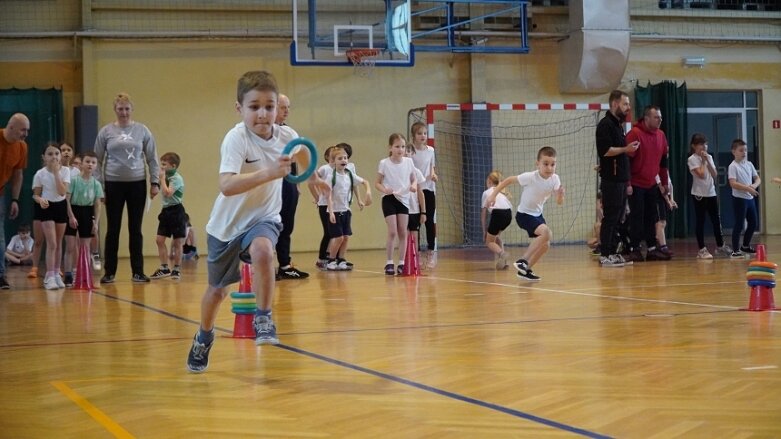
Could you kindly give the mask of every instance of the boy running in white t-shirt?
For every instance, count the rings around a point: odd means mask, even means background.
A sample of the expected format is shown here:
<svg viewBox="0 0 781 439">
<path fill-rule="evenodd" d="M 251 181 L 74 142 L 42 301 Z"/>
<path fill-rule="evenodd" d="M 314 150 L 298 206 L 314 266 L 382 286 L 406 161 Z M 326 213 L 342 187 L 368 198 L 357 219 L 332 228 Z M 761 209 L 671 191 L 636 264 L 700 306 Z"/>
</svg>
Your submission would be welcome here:
<svg viewBox="0 0 781 439">
<path fill-rule="evenodd" d="M 286 145 L 299 136 L 291 127 L 275 125 L 277 109 L 278 89 L 274 76 L 264 71 L 249 71 L 238 80 L 236 108 L 243 120 L 227 133 L 222 143 L 219 182 L 220 191 L 206 226 L 208 251 L 208 286 L 201 303 L 201 320 L 200 327 L 193 340 L 187 361 L 187 370 L 197 373 L 204 372 L 208 366 L 208 355 L 214 341 L 214 327 L 220 304 L 227 295 L 227 286 L 240 280 L 240 260 L 252 263 L 252 285 L 256 298 L 257 307 L 253 324 L 256 336 L 255 345 L 279 343 L 271 314 L 275 282 L 274 255 L 275 244 L 282 228 L 280 213 L 282 198 L 282 179 L 290 172 L 293 161 L 305 170 L 309 160 L 316 160 L 300 148 L 294 149 L 290 156 L 281 154 Z M 329 190 L 328 185 L 313 174 L 309 181 L 325 191 Z"/>
<path fill-rule="evenodd" d="M 557 174 L 555 174 L 556 164 L 556 152 L 554 148 L 546 146 L 538 150 L 536 165 L 538 170 L 506 178 L 496 187 L 486 201 L 487 206 L 493 206 L 497 196 L 503 189 L 515 182 L 524 187 L 516 215 L 516 223 L 527 232 L 532 241 L 521 258 L 514 263 L 518 277 L 526 281 L 535 282 L 541 279 L 531 269 L 549 249 L 553 234 L 547 225 L 543 216 L 543 205 L 551 195 L 555 193 L 557 197 L 557 204 L 562 204 L 564 197 L 564 189 Z"/>
</svg>

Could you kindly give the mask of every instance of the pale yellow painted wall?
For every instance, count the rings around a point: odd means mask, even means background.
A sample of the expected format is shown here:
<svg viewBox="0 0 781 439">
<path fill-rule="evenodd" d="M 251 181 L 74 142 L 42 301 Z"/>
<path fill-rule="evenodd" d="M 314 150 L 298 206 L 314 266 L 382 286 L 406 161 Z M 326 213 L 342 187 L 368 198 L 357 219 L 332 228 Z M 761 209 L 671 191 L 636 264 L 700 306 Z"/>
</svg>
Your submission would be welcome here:
<svg viewBox="0 0 781 439">
<path fill-rule="evenodd" d="M 204 226 L 216 195 L 220 139 L 239 120 L 234 108 L 236 78 L 247 69 L 268 69 L 276 74 L 281 90 L 291 97 L 293 106 L 289 123 L 302 135 L 312 138 L 321 149 L 344 140 L 355 147 L 354 161 L 361 175 L 374 180 L 378 161 L 386 154 L 387 136 L 394 131 L 405 132 L 407 110 L 429 103 L 456 103 L 470 100 L 470 82 L 484 80 L 486 100 L 496 102 L 602 102 L 607 94 L 561 95 L 558 91 L 558 45 L 551 41 L 534 41 L 532 54 L 522 56 L 492 55 L 484 78 L 469 78 L 469 56 L 431 53 L 419 54 L 416 68 L 377 68 L 370 79 L 354 76 L 350 68 L 290 67 L 287 41 L 247 42 L 122 42 L 95 41 L 88 45 L 89 69 L 85 69 L 84 88 L 80 88 L 81 70 L 73 61 L 0 63 L 0 87 L 46 87 L 62 84 L 66 92 L 67 134 L 72 137 L 72 106 L 80 104 L 83 96 L 91 97 L 85 104 L 99 105 L 99 125 L 113 121 L 112 98 L 119 90 L 130 93 L 136 104 L 135 118 L 149 126 L 157 138 L 159 152 L 176 151 L 183 157 L 182 172 L 187 184 L 185 202 L 204 246 Z M 705 50 L 702 46 L 634 44 L 622 87 L 631 90 L 635 80 L 657 82 L 665 79 L 686 80 L 690 89 L 758 89 L 763 103 L 764 173 L 779 174 L 781 130 L 770 130 L 770 120 L 781 118 L 781 57 L 775 47 L 721 48 L 708 52 L 710 62 L 701 71 L 681 68 L 680 56 L 696 54 L 691 50 Z M 384 246 L 385 227 L 378 202 L 354 216 L 352 248 L 380 248 Z M 303 193 L 292 242 L 294 251 L 316 250 L 320 237 L 320 223 L 307 193 Z M 781 233 L 778 188 L 768 188 L 765 192 L 765 226 L 769 233 Z M 156 255 L 153 238 L 160 206 L 157 199 L 144 221 L 145 255 Z M 123 230 L 120 250 L 126 252 L 126 234 Z"/>
</svg>

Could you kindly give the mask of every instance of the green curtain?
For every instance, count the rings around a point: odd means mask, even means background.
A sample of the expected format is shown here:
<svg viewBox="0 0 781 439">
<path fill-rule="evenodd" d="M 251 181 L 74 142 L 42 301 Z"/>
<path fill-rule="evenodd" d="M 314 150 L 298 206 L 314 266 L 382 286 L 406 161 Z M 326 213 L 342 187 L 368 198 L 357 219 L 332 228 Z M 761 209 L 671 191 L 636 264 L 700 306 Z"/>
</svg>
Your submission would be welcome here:
<svg viewBox="0 0 781 439">
<path fill-rule="evenodd" d="M 685 82 L 679 86 L 675 81 L 664 81 L 657 84 L 649 84 L 645 87 L 635 86 L 635 120 L 642 116 L 642 109 L 648 105 L 655 105 L 660 108 L 663 119 L 661 128 L 665 133 L 670 147 L 668 164 L 672 183 L 674 188 L 673 195 L 679 207 L 672 212 L 672 217 L 668 219 L 667 237 L 684 238 L 688 236 L 687 214 L 690 207 L 688 201 L 687 172 L 688 174 L 687 161 L 689 148 L 687 136 L 687 87 Z"/>
<path fill-rule="evenodd" d="M 4 128 L 11 116 L 16 113 L 24 113 L 30 120 L 30 131 L 26 141 L 28 145 L 28 166 L 25 170 L 20 198 L 20 214 L 15 220 L 5 222 L 6 243 L 15 234 L 19 224 L 32 224 L 33 209 L 32 192 L 32 180 L 36 171 L 42 167 L 41 160 L 43 148 L 48 141 L 62 141 L 64 134 L 63 107 L 62 89 L 19 89 L 14 88 L 0 90 L 0 125 Z M 6 212 L 10 203 L 10 184 L 6 184 Z"/>
</svg>

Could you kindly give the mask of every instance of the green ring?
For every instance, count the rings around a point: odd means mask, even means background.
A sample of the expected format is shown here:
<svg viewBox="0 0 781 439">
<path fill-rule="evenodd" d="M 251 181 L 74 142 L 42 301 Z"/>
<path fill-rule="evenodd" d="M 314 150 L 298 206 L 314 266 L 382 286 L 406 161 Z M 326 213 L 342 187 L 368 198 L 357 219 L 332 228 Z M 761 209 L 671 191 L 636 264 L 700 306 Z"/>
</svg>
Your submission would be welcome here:
<svg viewBox="0 0 781 439">
<path fill-rule="evenodd" d="M 289 155 L 295 146 L 302 144 L 308 148 L 310 155 L 310 159 L 308 168 L 304 172 L 297 175 L 287 174 L 284 179 L 291 183 L 296 184 L 304 182 L 310 177 L 317 167 L 317 151 L 313 142 L 303 136 L 298 138 L 294 139 L 287 144 L 283 150 L 282 155 Z"/>
</svg>

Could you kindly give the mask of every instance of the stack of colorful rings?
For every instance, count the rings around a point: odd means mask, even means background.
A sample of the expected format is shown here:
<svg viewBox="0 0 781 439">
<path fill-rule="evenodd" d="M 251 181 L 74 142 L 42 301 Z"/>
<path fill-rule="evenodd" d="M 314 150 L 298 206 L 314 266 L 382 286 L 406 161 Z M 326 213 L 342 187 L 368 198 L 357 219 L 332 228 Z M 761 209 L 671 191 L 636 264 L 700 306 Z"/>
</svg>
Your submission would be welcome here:
<svg viewBox="0 0 781 439">
<path fill-rule="evenodd" d="M 746 276 L 749 287 L 761 287 L 774 288 L 776 285 L 775 278 L 778 265 L 774 263 L 765 261 L 750 261 Z"/>
<path fill-rule="evenodd" d="M 254 314 L 256 307 L 256 297 L 255 293 L 249 292 L 250 293 L 234 292 L 230 292 L 231 310 L 234 314 Z"/>
</svg>

